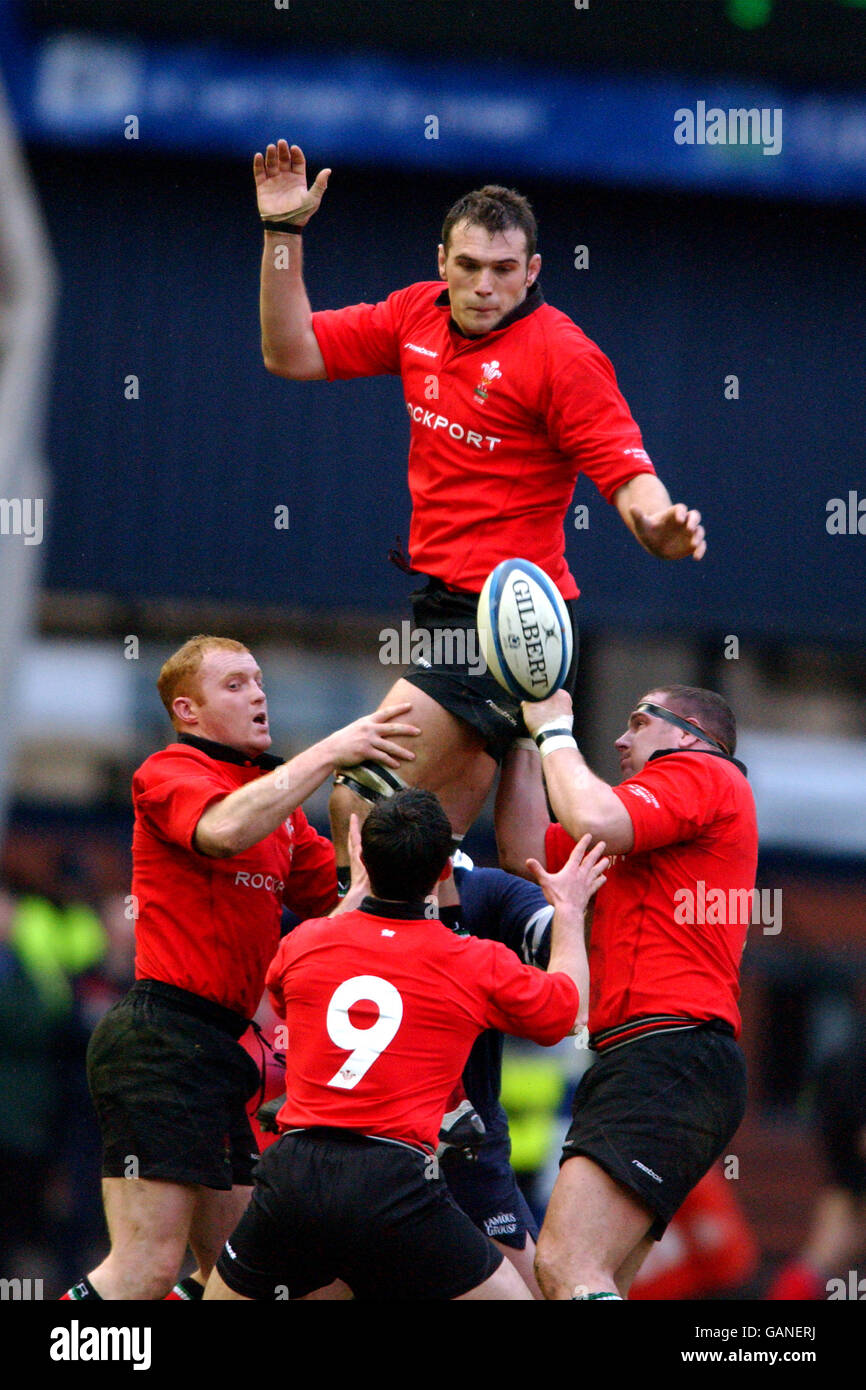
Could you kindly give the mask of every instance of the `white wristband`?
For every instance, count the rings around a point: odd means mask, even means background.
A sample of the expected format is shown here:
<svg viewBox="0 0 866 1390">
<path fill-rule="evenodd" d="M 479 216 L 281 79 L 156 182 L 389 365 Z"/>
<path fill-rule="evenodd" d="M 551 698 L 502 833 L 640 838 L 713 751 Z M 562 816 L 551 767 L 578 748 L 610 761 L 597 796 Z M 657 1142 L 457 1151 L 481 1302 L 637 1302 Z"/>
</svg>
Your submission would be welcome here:
<svg viewBox="0 0 866 1390">
<path fill-rule="evenodd" d="M 546 736 L 540 746 L 540 751 L 542 759 L 554 751 L 565 748 L 569 748 L 576 751 L 577 747 L 576 741 L 571 734 L 563 733 L 553 733 Z"/>
<path fill-rule="evenodd" d="M 540 735 L 553 729 L 573 731 L 573 714 L 562 714 L 547 721 L 537 730 L 534 736 L 536 742 Z"/>
</svg>

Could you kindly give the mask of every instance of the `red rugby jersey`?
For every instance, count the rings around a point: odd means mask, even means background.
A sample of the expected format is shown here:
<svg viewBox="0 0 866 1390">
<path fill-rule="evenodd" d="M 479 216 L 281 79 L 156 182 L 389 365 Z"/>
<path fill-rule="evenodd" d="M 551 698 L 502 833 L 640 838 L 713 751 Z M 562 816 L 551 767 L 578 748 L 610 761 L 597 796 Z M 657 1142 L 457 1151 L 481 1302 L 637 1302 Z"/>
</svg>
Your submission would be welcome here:
<svg viewBox="0 0 866 1390">
<path fill-rule="evenodd" d="M 263 774 L 263 769 L 227 748 L 217 757 L 185 742 L 172 744 L 147 759 L 134 775 L 133 891 L 137 904 L 135 976 L 175 984 L 251 1019 L 262 995 L 267 967 L 277 948 L 282 903 L 302 917 L 329 911 L 337 901 L 335 858 L 333 845 L 315 832 L 299 808 L 278 829 L 244 853 L 220 859 L 201 854 L 191 846 L 195 828 L 206 807 Z"/>
<path fill-rule="evenodd" d="M 587 474 L 607 500 L 635 474 L 655 472 L 607 357 L 568 317 L 545 303 L 537 284 L 502 326 L 480 337 L 465 337 L 452 326 L 447 290 L 439 280 L 411 285 L 375 305 L 363 304 L 313 314 L 313 326 L 330 380 L 382 374 L 401 374 L 410 421 L 409 484 L 413 506 L 409 546 L 413 567 L 454 587 L 479 593 L 490 570 L 503 559 L 519 555 L 544 569 L 568 599 L 579 592 L 564 559 L 564 523 L 579 472 Z"/>
<path fill-rule="evenodd" d="M 603 1045 L 598 1035 L 634 1019 L 665 1015 L 728 1021 L 739 1035 L 739 968 L 749 922 L 757 862 L 757 826 L 753 795 L 740 764 L 726 757 L 691 749 L 665 752 L 613 789 L 626 808 L 634 826 L 635 846 L 627 855 L 616 856 L 596 897 L 590 937 L 590 1033 Z M 546 832 L 546 863 L 552 872 L 563 865 L 575 843 L 561 825 L 551 825 Z"/>
<path fill-rule="evenodd" d="M 578 992 L 570 977 L 524 965 L 509 948 L 496 941 L 457 936 L 436 919 L 425 918 L 422 903 L 413 917 L 396 915 L 414 910 L 367 898 L 360 910 L 300 925 L 283 941 L 268 971 L 267 983 L 274 1009 L 287 1021 L 286 1078 L 287 1100 L 278 1117 L 282 1129 L 325 1125 L 435 1148 L 447 1098 L 460 1077 L 474 1039 L 486 1028 L 496 1028 L 548 1046 L 562 1039 L 573 1027 L 578 1007 Z"/>
</svg>

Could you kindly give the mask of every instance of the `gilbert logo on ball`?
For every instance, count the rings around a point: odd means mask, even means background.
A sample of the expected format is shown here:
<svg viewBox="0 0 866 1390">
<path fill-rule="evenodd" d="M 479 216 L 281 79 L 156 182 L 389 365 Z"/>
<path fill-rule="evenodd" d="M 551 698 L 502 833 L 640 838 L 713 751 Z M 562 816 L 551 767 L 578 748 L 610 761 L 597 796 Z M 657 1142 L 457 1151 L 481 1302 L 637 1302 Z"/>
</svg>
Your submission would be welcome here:
<svg viewBox="0 0 866 1390">
<path fill-rule="evenodd" d="M 500 685 L 517 699 L 543 700 L 564 684 L 572 659 L 572 632 L 569 614 L 560 592 L 545 572 L 531 562 L 518 558 L 502 561 L 487 577 L 478 601 L 477 625 L 481 646 L 488 668 Z"/>
</svg>

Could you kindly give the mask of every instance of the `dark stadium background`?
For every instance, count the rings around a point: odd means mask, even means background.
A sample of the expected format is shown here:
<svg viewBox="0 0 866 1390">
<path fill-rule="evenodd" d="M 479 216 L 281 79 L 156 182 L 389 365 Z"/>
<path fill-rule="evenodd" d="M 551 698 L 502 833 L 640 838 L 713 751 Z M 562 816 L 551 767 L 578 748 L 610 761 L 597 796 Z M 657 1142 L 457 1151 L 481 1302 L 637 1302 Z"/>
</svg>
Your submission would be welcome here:
<svg viewBox="0 0 866 1390">
<path fill-rule="evenodd" d="M 274 720 L 288 753 L 373 706 L 393 675 L 376 662 L 378 632 L 405 617 L 409 582 L 385 558 L 408 524 L 405 415 L 398 381 L 289 385 L 265 374 L 258 345 L 257 284 L 260 244 L 250 171 L 252 151 L 291 129 L 261 121 L 219 144 L 208 124 L 143 123 L 137 141 L 87 122 L 71 127 L 39 105 L 36 77 L 56 41 L 75 33 L 169 64 L 187 81 L 198 60 L 303 67 L 384 59 L 436 84 L 438 65 L 531 96 L 533 72 L 578 94 L 588 83 L 610 83 L 611 139 L 628 148 L 620 84 L 639 96 L 660 79 L 707 97 L 730 88 L 803 115 L 799 166 L 795 149 L 713 178 L 680 179 L 668 148 L 631 171 L 580 164 L 581 128 L 558 130 L 556 158 L 519 146 L 515 171 L 492 143 L 489 160 L 443 133 L 409 158 L 397 140 L 338 160 L 324 133 L 303 142 L 310 167 L 335 166 L 327 198 L 306 239 L 306 277 L 314 308 L 379 298 L 402 283 L 433 277 L 442 213 L 465 188 L 495 177 L 529 194 L 539 219 L 543 291 L 609 354 L 649 450 L 672 494 L 702 508 L 711 547 L 704 563 L 663 567 L 642 554 L 592 488 L 581 482 L 574 499 L 590 507 L 589 530 L 567 531 L 567 553 L 582 590 L 581 738 L 601 773 L 616 775 L 608 747 L 628 702 L 657 672 L 720 687 L 735 705 L 772 803 L 758 881 L 784 893 L 784 926 L 777 936 L 756 931 L 744 965 L 744 1035 L 753 1075 L 750 1112 L 735 1145 L 743 1173 L 736 1192 L 758 1238 L 761 1260 L 745 1292 L 757 1296 L 777 1263 L 799 1245 L 821 1175 L 805 1103 L 820 1057 L 863 1022 L 866 814 L 862 792 L 844 779 L 866 759 L 866 535 L 827 532 L 828 502 L 866 488 L 864 461 L 864 196 L 866 5 L 825 0 L 667 0 L 573 4 L 321 3 L 207 5 L 111 0 L 24 1 L 0 6 L 3 70 L 60 283 L 44 424 L 51 482 L 29 642 L 15 652 L 17 733 L 3 781 L 8 813 L 3 868 L 10 893 L 48 903 L 61 936 L 70 903 L 83 902 L 103 915 L 103 933 L 128 889 L 129 778 L 138 761 L 167 737 L 152 681 L 165 654 L 193 631 L 215 629 L 252 642 L 273 688 Z M 25 1065 L 5 1036 L 0 1086 L 43 1085 L 40 1214 L 25 1255 L 53 1289 L 84 1267 L 83 1250 L 100 1239 L 93 1132 L 87 1129 L 80 1063 L 90 1015 L 111 992 L 96 927 L 90 956 L 58 955 L 36 989 L 47 1021 Z M 84 669 L 114 672 L 118 702 L 104 728 L 75 683 Z M 489 816 L 472 834 L 477 858 L 493 862 Z M 21 1254 L 4 1247 L 0 1274 L 21 1272 Z M 277 505 L 290 508 L 289 531 L 273 528 Z M 574 268 L 575 246 L 589 247 L 589 269 Z M 124 398 L 128 374 L 139 377 L 139 399 Z M 727 376 L 738 376 L 739 399 L 725 399 Z"/>
</svg>

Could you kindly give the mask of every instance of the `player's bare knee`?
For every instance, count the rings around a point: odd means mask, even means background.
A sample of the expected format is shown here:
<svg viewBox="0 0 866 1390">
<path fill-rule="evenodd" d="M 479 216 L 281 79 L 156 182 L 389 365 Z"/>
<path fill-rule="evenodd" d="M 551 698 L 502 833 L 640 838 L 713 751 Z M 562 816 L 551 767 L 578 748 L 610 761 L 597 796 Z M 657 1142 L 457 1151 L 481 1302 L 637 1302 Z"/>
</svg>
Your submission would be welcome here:
<svg viewBox="0 0 866 1390">
<path fill-rule="evenodd" d="M 542 1229 L 535 1254 L 534 1266 L 535 1276 L 544 1296 L 548 1300 L 565 1298 L 570 1296 L 569 1278 L 564 1266 L 567 1252 L 560 1249 L 555 1240 Z"/>
<path fill-rule="evenodd" d="M 178 1277 L 184 1252 L 173 1245 L 155 1248 L 144 1253 L 140 1251 L 134 1255 L 130 1252 L 106 1262 L 104 1284 L 117 1290 L 116 1296 L 127 1300 L 134 1299 L 157 1301 L 164 1299 L 171 1290 Z"/>
<path fill-rule="evenodd" d="M 536 1279 L 545 1299 L 554 1298 L 555 1274 L 547 1259 L 546 1252 L 539 1242 L 534 1261 L 534 1271 Z"/>
</svg>

